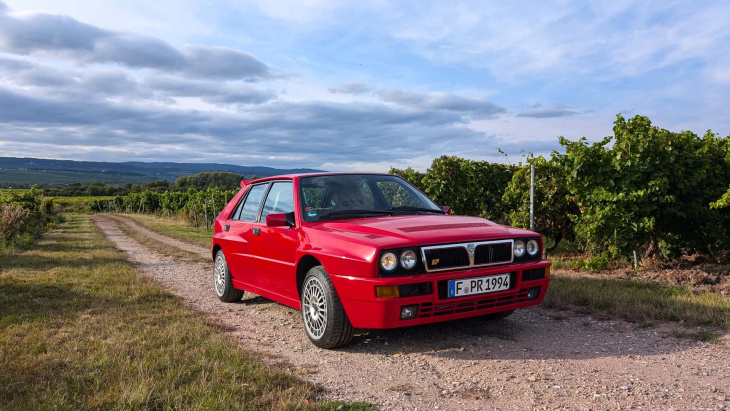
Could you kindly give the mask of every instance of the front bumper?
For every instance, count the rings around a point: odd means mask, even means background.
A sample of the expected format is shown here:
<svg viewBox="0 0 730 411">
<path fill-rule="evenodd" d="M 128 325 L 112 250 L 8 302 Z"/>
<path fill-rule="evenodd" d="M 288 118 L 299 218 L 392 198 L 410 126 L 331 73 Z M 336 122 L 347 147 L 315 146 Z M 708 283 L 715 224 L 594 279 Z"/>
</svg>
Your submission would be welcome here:
<svg viewBox="0 0 730 411">
<path fill-rule="evenodd" d="M 548 260 L 480 268 L 388 278 L 367 278 L 336 275 L 329 275 L 351 323 L 355 328 L 382 329 L 419 325 L 472 317 L 522 308 L 539 304 L 544 298 L 550 279 L 545 278 L 523 281 L 522 275 L 525 270 L 544 268 L 548 270 L 551 264 Z M 512 285 L 509 290 L 463 297 L 449 298 L 443 292 L 444 284 L 450 280 L 504 273 L 513 273 Z M 410 297 L 386 298 L 377 298 L 375 286 L 397 286 L 431 281 L 433 293 Z M 418 306 L 417 318 L 401 319 L 401 310 L 402 306 Z M 527 300 L 528 289 L 541 287 L 537 298 Z"/>
</svg>

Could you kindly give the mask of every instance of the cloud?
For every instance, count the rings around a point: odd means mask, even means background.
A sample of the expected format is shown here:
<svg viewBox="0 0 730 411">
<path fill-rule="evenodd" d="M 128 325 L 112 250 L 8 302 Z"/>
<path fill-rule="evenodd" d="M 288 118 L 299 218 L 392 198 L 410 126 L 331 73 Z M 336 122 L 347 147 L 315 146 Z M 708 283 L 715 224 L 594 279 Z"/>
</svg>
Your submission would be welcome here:
<svg viewBox="0 0 730 411">
<path fill-rule="evenodd" d="M 436 110 L 443 110 L 461 113 L 474 119 L 479 119 L 490 118 L 502 113 L 507 112 L 505 108 L 486 99 L 477 99 L 464 97 L 445 92 L 433 92 L 425 94 L 394 88 L 385 88 L 377 91 L 378 97 L 384 101 L 414 108 L 424 108 Z"/>
<path fill-rule="evenodd" d="M 517 117 L 545 118 L 562 117 L 571 116 L 576 115 L 581 113 L 570 109 L 564 108 L 544 108 L 542 109 L 537 109 L 524 111 L 517 114 Z"/>
<path fill-rule="evenodd" d="M 207 81 L 202 81 L 184 80 L 173 77 L 154 77 L 147 80 L 146 85 L 152 89 L 167 96 L 174 97 L 198 97 L 207 102 L 214 104 L 261 104 L 276 98 L 276 93 L 271 90 L 259 90 L 249 86 L 239 85 L 223 84 Z"/>
<path fill-rule="evenodd" d="M 198 46 L 190 45 L 183 48 L 187 63 L 184 72 L 193 77 L 198 77 L 214 79 L 237 79 L 241 78 L 250 79 L 258 79 L 270 77 L 273 75 L 269 67 L 249 54 L 243 52 L 221 47 Z"/>
<path fill-rule="evenodd" d="M 4 69 L 14 71 L 18 71 L 27 70 L 35 66 L 34 64 L 21 60 L 7 57 L 0 55 L 0 69 Z"/>
<path fill-rule="evenodd" d="M 36 13 L 15 15 L 6 13 L 0 13 L 0 50 L 20 55 L 45 54 L 60 58 L 68 58 L 75 59 L 82 63 L 113 63 L 133 68 L 149 68 L 171 73 L 178 73 L 190 77 L 223 80 L 240 80 L 255 81 L 277 77 L 272 68 L 247 53 L 222 47 L 216 47 L 197 45 L 189 45 L 179 49 L 157 38 L 129 33 L 110 31 L 80 22 L 67 16 Z"/>
<path fill-rule="evenodd" d="M 335 94 L 339 93 L 342 94 L 349 94 L 356 95 L 366 93 L 372 90 L 366 84 L 354 82 L 343 82 L 336 86 L 328 89 L 329 92 Z"/>
<path fill-rule="evenodd" d="M 116 104 L 110 101 L 97 101 L 91 104 L 85 99 L 40 98 L 21 92 L 0 88 L 0 136 L 4 152 L 15 153 L 32 144 L 41 152 L 53 151 L 55 147 L 78 147 L 81 153 L 102 152 L 109 156 L 111 148 L 126 158 L 144 159 L 153 152 L 163 158 L 180 161 L 207 161 L 213 158 L 224 162 L 279 165 L 317 165 L 327 163 L 346 164 L 356 157 L 361 161 L 389 162 L 397 166 L 404 159 L 436 156 L 444 151 L 460 147 L 464 149 L 453 153 L 465 155 L 475 143 L 491 141 L 486 134 L 463 127 L 454 128 L 454 124 L 464 124 L 460 114 L 443 110 L 415 109 L 376 103 L 341 103 L 314 101 L 297 102 L 273 101 L 264 105 L 255 105 L 242 112 L 208 112 L 174 109 L 159 105 Z"/>
</svg>

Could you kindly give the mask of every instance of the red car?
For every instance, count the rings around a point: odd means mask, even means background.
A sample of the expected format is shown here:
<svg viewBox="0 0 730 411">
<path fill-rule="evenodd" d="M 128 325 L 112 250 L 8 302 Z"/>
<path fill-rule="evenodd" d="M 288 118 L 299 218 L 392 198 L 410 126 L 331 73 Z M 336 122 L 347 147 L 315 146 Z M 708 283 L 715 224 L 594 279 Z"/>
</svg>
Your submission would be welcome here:
<svg viewBox="0 0 730 411">
<path fill-rule="evenodd" d="M 242 182 L 240 191 L 217 216 L 212 244 L 214 263 L 214 290 L 223 302 L 239 301 L 246 290 L 301 310 L 305 330 L 311 341 L 320 348 L 332 348 L 348 344 L 355 328 L 379 329 L 409 326 L 480 316 L 495 319 L 505 318 L 516 309 L 539 304 L 545 295 L 550 278 L 550 262 L 542 260 L 542 241 L 538 233 L 496 224 L 481 218 L 449 215 L 449 207 L 439 207 L 425 195 L 397 175 L 324 173 L 280 176 Z"/>
</svg>

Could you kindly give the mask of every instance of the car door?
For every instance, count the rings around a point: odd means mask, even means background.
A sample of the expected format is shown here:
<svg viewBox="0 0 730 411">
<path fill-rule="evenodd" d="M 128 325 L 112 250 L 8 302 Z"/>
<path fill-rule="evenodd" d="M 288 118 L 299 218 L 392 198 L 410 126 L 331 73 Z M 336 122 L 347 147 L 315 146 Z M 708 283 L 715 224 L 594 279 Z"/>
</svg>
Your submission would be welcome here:
<svg viewBox="0 0 730 411">
<path fill-rule="evenodd" d="M 224 231 L 227 227 L 226 243 L 224 250 L 233 282 L 256 286 L 250 247 L 249 243 L 254 225 L 258 218 L 265 194 L 269 183 L 252 185 L 236 210 L 225 223 Z"/>
<path fill-rule="evenodd" d="M 272 183 L 263 206 L 259 223 L 254 226 L 259 228 L 259 233 L 250 240 L 250 247 L 253 260 L 255 274 L 263 287 L 272 292 L 293 299 L 298 299 L 296 283 L 295 255 L 299 242 L 299 230 L 294 227 L 266 227 L 266 215 L 274 213 L 287 213 L 294 212 L 294 194 L 292 181 L 277 181 Z"/>
</svg>

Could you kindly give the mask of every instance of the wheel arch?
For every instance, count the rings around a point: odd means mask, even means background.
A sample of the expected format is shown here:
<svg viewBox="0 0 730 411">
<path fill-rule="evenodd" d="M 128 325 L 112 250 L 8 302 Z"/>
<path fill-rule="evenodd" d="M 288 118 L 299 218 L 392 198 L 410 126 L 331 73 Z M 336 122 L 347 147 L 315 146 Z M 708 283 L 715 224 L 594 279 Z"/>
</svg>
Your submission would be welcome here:
<svg viewBox="0 0 730 411">
<path fill-rule="evenodd" d="M 218 251 L 222 249 L 222 248 L 218 243 L 214 244 L 212 251 L 212 259 L 215 260 L 215 257 Z"/>
<path fill-rule="evenodd" d="M 310 269 L 316 266 L 322 265 L 322 263 L 315 257 L 311 255 L 307 254 L 302 256 L 297 263 L 296 271 L 296 275 L 297 295 L 301 297 L 302 286 L 306 275 Z"/>
</svg>

